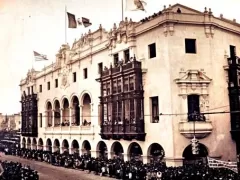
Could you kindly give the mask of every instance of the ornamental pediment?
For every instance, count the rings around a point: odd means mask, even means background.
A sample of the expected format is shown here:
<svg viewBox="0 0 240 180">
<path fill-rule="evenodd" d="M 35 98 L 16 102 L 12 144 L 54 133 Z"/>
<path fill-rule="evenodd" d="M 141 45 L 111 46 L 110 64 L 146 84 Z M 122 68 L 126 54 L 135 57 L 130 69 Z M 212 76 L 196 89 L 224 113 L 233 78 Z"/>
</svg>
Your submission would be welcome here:
<svg viewBox="0 0 240 180">
<path fill-rule="evenodd" d="M 212 80 L 212 79 L 208 77 L 205 73 L 205 72 L 197 70 L 188 70 L 186 71 L 181 71 L 180 74 L 180 78 L 175 79 L 175 82 L 178 84 L 193 84 L 191 83 L 198 84 L 209 84 Z"/>
</svg>

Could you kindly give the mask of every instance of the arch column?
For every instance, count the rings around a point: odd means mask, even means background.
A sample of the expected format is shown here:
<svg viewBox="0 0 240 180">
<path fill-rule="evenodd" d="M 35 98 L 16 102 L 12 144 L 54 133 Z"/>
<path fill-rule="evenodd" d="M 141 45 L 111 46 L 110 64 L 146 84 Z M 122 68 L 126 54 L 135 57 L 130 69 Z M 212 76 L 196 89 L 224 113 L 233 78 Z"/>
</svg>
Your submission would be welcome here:
<svg viewBox="0 0 240 180">
<path fill-rule="evenodd" d="M 72 114 L 73 108 L 71 107 L 69 107 L 69 126 L 72 126 L 72 117 L 73 119 Z"/>
<path fill-rule="evenodd" d="M 83 119 L 84 121 L 83 116 L 83 105 L 79 105 L 80 109 L 80 127 L 83 123 Z"/>
<path fill-rule="evenodd" d="M 62 125 L 63 119 L 63 113 L 64 109 L 62 108 L 60 108 L 60 127 Z"/>
<path fill-rule="evenodd" d="M 54 112 L 56 111 L 52 110 L 52 127 L 54 127 L 55 123 L 55 113 Z"/>
</svg>

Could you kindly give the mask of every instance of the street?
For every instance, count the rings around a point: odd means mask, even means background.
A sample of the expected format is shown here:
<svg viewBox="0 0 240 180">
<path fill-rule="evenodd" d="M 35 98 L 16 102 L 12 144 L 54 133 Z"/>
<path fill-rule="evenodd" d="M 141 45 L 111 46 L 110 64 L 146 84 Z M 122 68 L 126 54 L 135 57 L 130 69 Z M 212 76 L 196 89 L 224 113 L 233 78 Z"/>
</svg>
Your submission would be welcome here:
<svg viewBox="0 0 240 180">
<path fill-rule="evenodd" d="M 13 156 L 7 156 L 1 153 L 1 157 L 0 158 L 3 162 L 4 160 L 18 162 L 22 163 L 22 165 L 28 165 L 33 169 L 37 171 L 38 171 L 40 179 L 41 180 L 68 180 L 66 179 L 75 180 L 95 180 L 96 178 L 99 180 L 109 180 L 113 178 L 111 178 L 98 176 L 93 174 L 89 174 L 86 172 L 77 170 L 62 168 L 64 167 L 58 167 L 47 164 L 47 163 L 30 160 L 25 159 Z"/>
</svg>

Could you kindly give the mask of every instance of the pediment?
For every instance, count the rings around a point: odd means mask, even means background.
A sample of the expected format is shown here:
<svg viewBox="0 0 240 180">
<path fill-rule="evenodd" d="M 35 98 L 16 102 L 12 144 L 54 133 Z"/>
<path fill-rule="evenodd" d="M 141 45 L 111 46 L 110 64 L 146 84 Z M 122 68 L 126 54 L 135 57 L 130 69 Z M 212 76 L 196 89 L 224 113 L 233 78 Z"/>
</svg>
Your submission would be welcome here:
<svg viewBox="0 0 240 180">
<path fill-rule="evenodd" d="M 208 84 L 210 83 L 212 79 L 209 78 L 203 71 L 195 70 L 189 70 L 185 72 L 180 72 L 180 78 L 174 80 L 178 84 L 184 84 L 182 83 L 189 84 L 193 84 L 191 83 L 198 84 Z"/>
<path fill-rule="evenodd" d="M 203 14 L 203 12 L 198 11 L 194 9 L 188 7 L 180 4 L 176 4 L 172 6 L 172 8 L 173 12 L 177 12 L 178 8 L 181 10 L 181 13 L 194 14 Z"/>
</svg>

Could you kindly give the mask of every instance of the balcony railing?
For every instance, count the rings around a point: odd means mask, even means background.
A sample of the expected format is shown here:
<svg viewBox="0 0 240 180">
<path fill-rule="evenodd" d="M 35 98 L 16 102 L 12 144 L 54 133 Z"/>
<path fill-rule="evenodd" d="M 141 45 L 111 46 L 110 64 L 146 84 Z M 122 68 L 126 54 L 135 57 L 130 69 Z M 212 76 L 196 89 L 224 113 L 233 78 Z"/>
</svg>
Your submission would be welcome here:
<svg viewBox="0 0 240 180">
<path fill-rule="evenodd" d="M 50 127 L 46 127 L 45 130 L 45 134 L 69 134 L 86 135 L 93 135 L 95 132 L 95 128 L 92 124 L 91 126 L 64 126 Z"/>
</svg>

